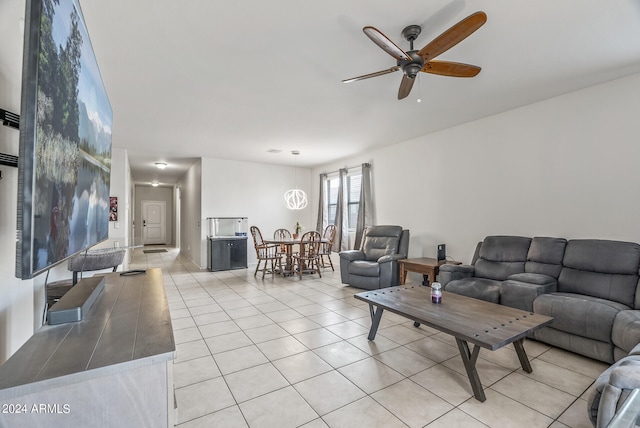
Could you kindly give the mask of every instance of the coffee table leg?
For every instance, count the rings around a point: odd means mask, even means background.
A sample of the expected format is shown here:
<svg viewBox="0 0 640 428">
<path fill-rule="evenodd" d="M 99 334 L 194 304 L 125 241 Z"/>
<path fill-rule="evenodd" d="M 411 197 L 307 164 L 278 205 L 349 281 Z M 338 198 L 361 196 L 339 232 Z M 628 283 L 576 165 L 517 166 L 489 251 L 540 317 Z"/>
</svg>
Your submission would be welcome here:
<svg viewBox="0 0 640 428">
<path fill-rule="evenodd" d="M 524 371 L 528 373 L 532 373 L 532 368 L 529 361 L 525 350 L 523 345 L 524 343 L 524 338 L 514 341 L 513 343 L 519 359 L 521 366 Z"/>
<path fill-rule="evenodd" d="M 384 309 L 378 306 L 374 313 L 374 308 L 372 304 L 369 305 L 372 321 L 372 323 L 368 337 L 370 341 L 374 340 L 378 329 L 382 314 Z"/>
<path fill-rule="evenodd" d="M 486 399 L 478 373 L 476 368 L 476 364 L 479 353 L 480 347 L 475 344 L 472 353 L 466 341 L 456 338 L 456 340 L 464 365 L 476 399 L 484 403 Z"/>
</svg>

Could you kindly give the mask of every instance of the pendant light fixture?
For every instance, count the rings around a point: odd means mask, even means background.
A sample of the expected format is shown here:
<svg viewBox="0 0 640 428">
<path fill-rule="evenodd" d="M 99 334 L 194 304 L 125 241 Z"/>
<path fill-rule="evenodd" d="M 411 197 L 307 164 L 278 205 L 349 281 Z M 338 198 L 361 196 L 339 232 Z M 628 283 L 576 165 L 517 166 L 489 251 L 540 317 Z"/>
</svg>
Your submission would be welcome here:
<svg viewBox="0 0 640 428">
<path fill-rule="evenodd" d="M 307 205 L 307 197 L 306 193 L 302 190 L 297 188 L 297 163 L 294 156 L 294 180 L 295 188 L 287 191 L 284 196 L 285 202 L 288 209 L 295 210 L 299 210 L 305 208 Z M 301 153 L 298 151 L 291 151 L 292 155 L 297 156 Z"/>
</svg>

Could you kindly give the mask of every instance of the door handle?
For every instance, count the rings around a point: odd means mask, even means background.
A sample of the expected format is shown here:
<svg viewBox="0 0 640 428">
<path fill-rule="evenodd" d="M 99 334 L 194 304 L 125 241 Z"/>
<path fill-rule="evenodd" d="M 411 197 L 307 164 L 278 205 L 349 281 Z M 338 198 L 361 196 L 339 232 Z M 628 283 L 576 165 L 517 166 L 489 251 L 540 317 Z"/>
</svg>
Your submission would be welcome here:
<svg viewBox="0 0 640 428">
<path fill-rule="evenodd" d="M 146 220 L 143 219 L 143 227 L 146 227 Z"/>
</svg>

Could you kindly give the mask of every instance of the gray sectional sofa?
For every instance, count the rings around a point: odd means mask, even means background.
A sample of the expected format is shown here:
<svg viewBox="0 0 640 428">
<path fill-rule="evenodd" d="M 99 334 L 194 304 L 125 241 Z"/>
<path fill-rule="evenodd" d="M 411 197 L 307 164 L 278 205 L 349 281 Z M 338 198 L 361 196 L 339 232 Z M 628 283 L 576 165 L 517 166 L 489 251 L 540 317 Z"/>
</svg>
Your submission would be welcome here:
<svg viewBox="0 0 640 428">
<path fill-rule="evenodd" d="M 477 247 L 471 265 L 441 265 L 439 279 L 445 290 L 554 317 L 552 325 L 534 333 L 534 339 L 608 363 L 612 363 L 626 356 L 640 341 L 640 246 L 636 243 L 606 240 L 584 239 L 567 240 L 562 238 L 505 236 L 487 236 Z"/>
</svg>

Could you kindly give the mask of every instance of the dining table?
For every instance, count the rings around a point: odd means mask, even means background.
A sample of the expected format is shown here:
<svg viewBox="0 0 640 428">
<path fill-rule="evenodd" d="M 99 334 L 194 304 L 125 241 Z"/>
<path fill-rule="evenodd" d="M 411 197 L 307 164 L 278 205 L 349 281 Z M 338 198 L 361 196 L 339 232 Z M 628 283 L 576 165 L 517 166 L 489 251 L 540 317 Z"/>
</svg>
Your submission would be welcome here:
<svg viewBox="0 0 640 428">
<path fill-rule="evenodd" d="M 286 238 L 273 238 L 269 239 L 265 239 L 264 243 L 268 245 L 280 245 L 283 250 L 284 248 L 285 258 L 285 263 L 281 270 L 281 274 L 285 276 L 292 275 L 296 273 L 293 259 L 294 249 L 295 245 L 300 245 L 302 239 Z M 326 239 L 323 239 L 319 242 L 324 243 L 330 242 Z"/>
</svg>

